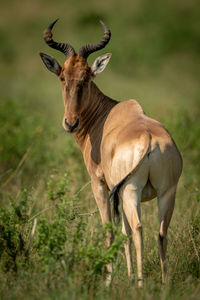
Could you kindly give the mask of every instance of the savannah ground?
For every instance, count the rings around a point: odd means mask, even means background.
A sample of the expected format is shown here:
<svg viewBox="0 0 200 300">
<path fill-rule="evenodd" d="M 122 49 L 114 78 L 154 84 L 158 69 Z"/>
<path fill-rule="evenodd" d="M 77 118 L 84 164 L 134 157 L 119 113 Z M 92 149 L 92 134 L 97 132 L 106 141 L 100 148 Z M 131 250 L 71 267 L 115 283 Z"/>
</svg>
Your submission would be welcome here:
<svg viewBox="0 0 200 300">
<path fill-rule="evenodd" d="M 1 62 L 0 99 L 0 299 L 177 299 L 200 299 L 200 294 L 200 143 L 200 18 L 200 6 L 198 1 L 118 0 L 95 1 L 49 0 L 0 1 L 0 58 Z M 124 237 L 118 228 L 109 225 L 103 230 L 91 190 L 89 177 L 82 160 L 81 154 L 72 137 L 63 130 L 61 124 L 63 109 L 60 84 L 54 75 L 46 71 L 38 55 L 40 51 L 56 57 L 62 65 L 65 56 L 46 46 L 42 37 L 43 29 L 57 17 L 61 18 L 54 28 L 54 36 L 57 41 L 69 42 L 76 49 L 89 42 L 96 42 L 102 37 L 102 29 L 98 21 L 102 20 L 111 28 L 112 38 L 108 46 L 89 58 L 90 65 L 98 55 L 109 52 L 114 54 L 104 73 L 94 80 L 103 92 L 113 98 L 121 101 L 132 98 L 138 100 L 147 114 L 165 124 L 175 140 L 183 156 L 184 166 L 178 189 L 175 209 L 168 233 L 168 283 L 162 287 L 159 259 L 157 247 L 158 225 L 156 199 L 142 205 L 142 217 L 144 241 L 144 287 L 141 291 L 128 279 L 123 248 Z M 113 261 L 115 271 L 112 285 L 109 289 L 105 289 L 104 280 L 106 275 L 105 266 L 108 261 Z M 115 244 L 108 250 L 103 248 L 103 238 L 106 230 L 114 230 L 116 234 Z"/>
</svg>

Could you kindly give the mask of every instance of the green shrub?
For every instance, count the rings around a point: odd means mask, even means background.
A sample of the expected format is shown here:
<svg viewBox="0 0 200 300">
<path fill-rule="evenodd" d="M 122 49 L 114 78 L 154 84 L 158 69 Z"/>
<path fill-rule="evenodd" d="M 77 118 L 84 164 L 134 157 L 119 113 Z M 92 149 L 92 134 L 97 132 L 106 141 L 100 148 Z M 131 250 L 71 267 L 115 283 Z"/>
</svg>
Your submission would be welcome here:
<svg viewBox="0 0 200 300">
<path fill-rule="evenodd" d="M 16 203 L 13 197 L 9 197 L 9 202 L 6 208 L 0 208 L 0 262 L 1 260 L 0 267 L 4 272 L 13 271 L 17 272 L 19 266 L 24 267 L 27 262 L 28 256 L 28 247 L 27 240 L 29 233 L 30 228 L 30 224 L 28 223 L 29 213 L 31 202 L 26 189 L 23 189 L 21 193 L 17 202 Z"/>
<path fill-rule="evenodd" d="M 97 278 L 104 278 L 106 274 L 106 264 L 114 261 L 122 248 L 124 242 L 127 238 L 121 232 L 120 228 L 114 228 L 111 224 L 107 224 L 106 228 L 94 228 L 95 233 L 92 238 L 87 223 L 88 216 L 83 214 L 83 205 L 80 205 L 80 200 L 74 195 L 70 195 L 70 191 L 69 186 L 70 178 L 67 173 L 60 177 L 50 178 L 47 182 L 47 192 L 48 200 L 50 205 L 46 208 L 38 211 L 34 209 L 35 205 L 31 194 L 27 194 L 27 190 L 23 190 L 17 199 L 9 197 L 10 201 L 6 207 L 0 209 L 0 244 L 1 272 L 17 272 L 19 277 L 26 270 L 27 274 L 31 272 L 45 273 L 49 277 L 53 276 L 54 272 L 71 276 L 77 276 L 81 282 L 89 288 L 97 285 Z M 109 249 L 104 248 L 104 237 L 109 230 L 115 233 L 115 240 Z"/>
</svg>

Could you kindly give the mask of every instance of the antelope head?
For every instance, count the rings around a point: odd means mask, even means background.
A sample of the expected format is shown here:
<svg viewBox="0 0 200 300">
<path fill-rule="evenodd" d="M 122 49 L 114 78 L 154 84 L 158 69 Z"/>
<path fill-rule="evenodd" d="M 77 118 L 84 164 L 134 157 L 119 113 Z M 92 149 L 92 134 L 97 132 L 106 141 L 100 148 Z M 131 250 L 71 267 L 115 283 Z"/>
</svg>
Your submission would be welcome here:
<svg viewBox="0 0 200 300">
<path fill-rule="evenodd" d="M 95 76 L 104 70 L 112 54 L 106 54 L 101 56 L 96 59 L 91 67 L 87 64 L 87 59 L 90 54 L 105 47 L 111 38 L 111 33 L 107 26 L 101 21 L 100 22 L 104 31 L 103 37 L 99 43 L 93 44 L 87 44 L 80 48 L 77 54 L 71 45 L 68 44 L 55 42 L 52 38 L 52 29 L 58 19 L 57 19 L 46 28 L 43 36 L 46 43 L 51 47 L 65 54 L 66 60 L 62 67 L 60 65 L 55 58 L 43 53 L 39 53 L 47 69 L 56 74 L 61 82 L 62 88 L 62 92 L 65 110 L 62 124 L 65 130 L 72 133 L 78 130 L 79 126 L 81 113 L 88 108 L 90 97 L 90 90 L 91 82 Z"/>
</svg>

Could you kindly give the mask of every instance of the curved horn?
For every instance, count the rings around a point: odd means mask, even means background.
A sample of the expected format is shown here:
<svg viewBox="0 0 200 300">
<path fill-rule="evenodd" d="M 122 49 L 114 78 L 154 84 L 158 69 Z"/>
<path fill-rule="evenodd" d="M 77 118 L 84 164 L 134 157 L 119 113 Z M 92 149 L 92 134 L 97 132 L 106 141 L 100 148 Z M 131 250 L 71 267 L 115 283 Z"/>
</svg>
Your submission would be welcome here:
<svg viewBox="0 0 200 300">
<path fill-rule="evenodd" d="M 102 39 L 99 43 L 93 44 L 88 44 L 80 48 L 79 52 L 78 53 L 80 56 L 86 59 L 90 54 L 94 52 L 102 49 L 106 46 L 109 41 L 111 37 L 111 33 L 109 28 L 101 21 L 100 22 L 104 30 L 104 35 Z"/>
<path fill-rule="evenodd" d="M 55 49 L 60 51 L 65 54 L 67 58 L 75 54 L 75 51 L 71 45 L 63 43 L 58 43 L 53 40 L 52 37 L 53 36 L 51 31 L 53 27 L 58 20 L 57 18 L 54 22 L 53 22 L 44 30 L 43 37 L 46 43 L 51 47 Z"/>
</svg>

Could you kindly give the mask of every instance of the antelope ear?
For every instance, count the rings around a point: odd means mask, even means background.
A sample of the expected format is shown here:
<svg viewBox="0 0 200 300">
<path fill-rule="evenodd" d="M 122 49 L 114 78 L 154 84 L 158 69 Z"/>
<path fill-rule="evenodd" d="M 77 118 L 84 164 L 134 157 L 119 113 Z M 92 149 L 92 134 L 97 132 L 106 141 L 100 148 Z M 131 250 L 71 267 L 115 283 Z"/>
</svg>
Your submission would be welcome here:
<svg viewBox="0 0 200 300">
<path fill-rule="evenodd" d="M 103 71 L 108 63 L 112 55 L 111 53 L 107 53 L 107 54 L 100 56 L 95 60 L 91 68 L 92 71 L 94 76 L 95 76 Z"/>
<path fill-rule="evenodd" d="M 46 54 L 42 53 L 40 53 L 40 56 L 43 62 L 49 71 L 53 72 L 54 73 L 58 76 L 59 76 L 61 71 L 61 67 L 57 61 L 56 60 L 56 59 Z"/>
</svg>

